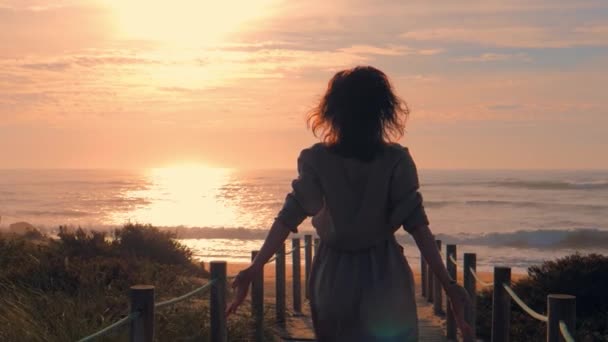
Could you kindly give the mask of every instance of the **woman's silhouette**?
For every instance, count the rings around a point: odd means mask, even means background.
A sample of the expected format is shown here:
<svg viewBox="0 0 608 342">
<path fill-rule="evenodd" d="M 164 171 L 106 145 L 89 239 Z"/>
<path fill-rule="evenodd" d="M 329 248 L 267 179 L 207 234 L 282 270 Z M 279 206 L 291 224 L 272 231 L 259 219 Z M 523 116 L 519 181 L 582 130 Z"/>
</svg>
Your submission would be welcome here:
<svg viewBox="0 0 608 342">
<path fill-rule="evenodd" d="M 233 313 L 246 296 L 252 278 L 282 245 L 290 232 L 296 232 L 300 223 L 309 215 L 320 238 L 320 245 L 314 260 L 308 285 L 315 333 L 319 341 L 418 341 L 417 317 L 412 273 L 394 234 L 401 226 L 413 236 L 422 254 L 443 286 L 451 302 L 459 328 L 466 337 L 472 332 L 464 320 L 464 307 L 470 302 L 465 290 L 448 276 L 429 227 L 420 193 L 416 167 L 408 149 L 392 142 L 403 135 L 407 116 L 409 112 L 404 102 L 395 95 L 386 75 L 378 69 L 367 66 L 340 71 L 330 80 L 327 91 L 317 107 L 308 115 L 308 123 L 315 135 L 321 135 L 323 142 L 303 150 L 298 159 L 298 178 L 293 181 L 293 191 L 289 193 L 258 255 L 251 265 L 237 275 L 232 286 L 236 289 L 236 296 L 226 313 Z"/>
</svg>

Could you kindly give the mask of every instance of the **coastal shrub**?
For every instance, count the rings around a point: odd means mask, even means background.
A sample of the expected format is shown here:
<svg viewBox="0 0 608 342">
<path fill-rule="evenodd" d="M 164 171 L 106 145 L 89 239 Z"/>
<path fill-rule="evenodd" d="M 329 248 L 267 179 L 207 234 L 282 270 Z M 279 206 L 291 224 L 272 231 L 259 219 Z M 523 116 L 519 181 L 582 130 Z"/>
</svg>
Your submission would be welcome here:
<svg viewBox="0 0 608 342">
<path fill-rule="evenodd" d="M 89 258 L 97 256 L 108 256 L 112 254 L 111 245 L 106 239 L 106 232 L 92 231 L 88 232 L 79 227 L 74 232 L 65 226 L 60 226 L 58 236 L 62 244 L 60 247 L 63 253 L 67 256 L 77 256 L 81 258 Z"/>
<path fill-rule="evenodd" d="M 175 234 L 168 231 L 163 231 L 150 225 L 128 224 L 122 228 L 115 231 L 114 234 L 115 239 L 114 243 L 120 252 L 124 255 L 133 257 L 142 257 L 147 258 L 153 261 L 165 264 L 173 264 L 188 265 L 192 264 L 192 252 L 185 246 L 174 240 Z"/>
<path fill-rule="evenodd" d="M 547 261 L 540 265 L 528 267 L 528 276 L 512 284 L 513 289 L 531 308 L 540 313 L 546 314 L 547 294 L 570 294 L 576 296 L 576 327 L 575 340 L 580 341 L 608 341 L 608 274 L 608 256 L 596 254 L 582 255 L 578 253 L 551 261 Z M 511 319 L 511 340 L 544 341 L 546 332 L 546 324 L 532 318 L 522 311 L 516 303 L 512 302 Z M 492 293 L 491 289 L 485 289 L 478 295 L 477 310 L 478 335 L 482 338 L 490 339 L 491 321 Z"/>
<path fill-rule="evenodd" d="M 191 260 L 191 253 L 168 234 L 150 226 L 128 225 L 112 238 L 100 233 L 62 227 L 58 239 L 45 238 L 41 241 L 32 241 L 20 236 L 10 235 L 0 235 L 0 341 L 73 341 L 100 329 L 119 319 L 128 311 L 129 287 L 135 284 L 151 284 L 155 286 L 156 300 L 161 301 L 181 295 L 208 282 L 209 274 Z M 197 337 L 201 340 L 208 340 L 208 294 L 200 294 L 188 301 L 157 311 L 156 330 L 158 339 L 162 341 L 181 340 Z M 251 332 L 249 315 L 232 318 L 229 327 L 232 338 L 246 341 Z M 99 341 L 128 341 L 127 330 L 123 330 Z"/>
</svg>

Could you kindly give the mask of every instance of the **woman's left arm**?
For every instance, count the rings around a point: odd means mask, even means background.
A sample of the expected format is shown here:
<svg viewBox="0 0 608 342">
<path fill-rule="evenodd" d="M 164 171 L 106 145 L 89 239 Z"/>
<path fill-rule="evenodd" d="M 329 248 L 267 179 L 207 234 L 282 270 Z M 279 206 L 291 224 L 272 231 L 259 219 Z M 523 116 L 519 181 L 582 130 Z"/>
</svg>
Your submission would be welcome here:
<svg viewBox="0 0 608 342">
<path fill-rule="evenodd" d="M 289 228 L 279 220 L 275 220 L 258 254 L 249 267 L 255 272 L 259 272 L 273 255 L 275 254 L 284 243 L 292 230 Z"/>
<path fill-rule="evenodd" d="M 287 195 L 283 206 L 273 224 L 259 252 L 251 265 L 239 273 L 233 282 L 232 288 L 236 290 L 236 295 L 233 301 L 226 311 L 227 314 L 233 314 L 246 297 L 249 286 L 254 276 L 260 272 L 268 261 L 279 249 L 287 238 L 290 232 L 297 232 L 297 227 L 304 221 L 306 217 L 312 216 L 319 211 L 323 203 L 322 193 L 314 171 L 306 161 L 310 156 L 310 150 L 307 149 L 302 151 L 298 160 L 298 178 L 292 182 L 293 191 Z"/>
<path fill-rule="evenodd" d="M 242 303 L 246 297 L 251 283 L 255 275 L 260 272 L 271 257 L 276 253 L 287 238 L 291 230 L 283 224 L 280 220 L 275 220 L 259 252 L 256 256 L 251 265 L 238 273 L 231 286 L 233 290 L 236 290 L 236 294 L 232 302 L 226 310 L 226 316 L 236 312 L 237 309 Z"/>
</svg>

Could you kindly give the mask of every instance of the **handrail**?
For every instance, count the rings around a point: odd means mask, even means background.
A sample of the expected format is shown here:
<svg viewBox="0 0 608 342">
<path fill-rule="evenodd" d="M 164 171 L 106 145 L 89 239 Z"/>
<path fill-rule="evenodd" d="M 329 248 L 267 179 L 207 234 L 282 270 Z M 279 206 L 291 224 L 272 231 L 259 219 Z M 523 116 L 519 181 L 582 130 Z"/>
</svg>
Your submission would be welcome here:
<svg viewBox="0 0 608 342">
<path fill-rule="evenodd" d="M 454 259 L 453 255 L 449 255 L 449 259 L 454 265 L 458 265 L 456 260 Z"/>
<path fill-rule="evenodd" d="M 561 321 L 560 319 L 559 324 L 560 331 L 562 335 L 567 342 L 576 342 L 570 333 L 566 324 L 562 319 Z"/>
<path fill-rule="evenodd" d="M 78 341 L 79 342 L 85 342 L 94 340 L 94 339 L 105 335 L 111 331 L 124 325 L 134 319 L 138 318 L 141 312 L 134 312 L 110 325 Z M 218 280 L 216 279 L 212 279 L 204 285 L 181 296 L 165 301 L 154 304 L 155 308 L 160 308 L 171 305 L 184 300 L 208 288 Z"/>
<path fill-rule="evenodd" d="M 218 280 L 216 279 L 212 279 L 204 285 L 181 296 L 155 304 L 155 308 L 160 308 L 174 304 L 189 298 L 190 297 L 208 288 Z"/>
<path fill-rule="evenodd" d="M 276 255 L 272 257 L 265 263 L 270 263 L 276 260 L 277 256 Z"/>
<path fill-rule="evenodd" d="M 473 268 L 469 268 L 470 272 L 476 280 L 478 282 L 483 286 L 486 287 L 492 286 L 494 284 L 486 282 L 480 279 Z"/>
<path fill-rule="evenodd" d="M 285 253 L 285 255 L 289 255 L 293 253 L 297 248 L 298 247 L 295 247 L 293 248 L 289 251 Z M 300 248 L 302 248 L 301 246 Z"/>
<path fill-rule="evenodd" d="M 547 338 L 552 341 L 557 338 L 562 338 L 567 342 L 575 342 L 570 329 L 574 328 L 574 319 L 570 315 L 574 314 L 576 297 L 568 295 L 549 294 L 547 298 L 548 306 L 546 314 L 542 314 L 534 310 L 524 302 L 513 289 L 510 284 L 511 276 L 511 267 L 494 267 L 494 282 L 484 282 L 476 272 L 476 253 L 464 253 L 464 287 L 469 294 L 476 295 L 475 283 L 479 283 L 482 287 L 494 287 L 494 296 L 498 296 L 499 300 L 492 303 L 492 314 L 502 317 L 492 323 L 492 337 L 496 333 L 499 339 L 508 338 L 509 330 L 508 320 L 510 319 L 510 299 L 513 299 L 524 312 L 533 318 L 547 324 Z M 433 303 L 435 307 L 441 307 L 441 292 L 437 293 L 437 288 L 432 281 L 434 277 L 430 275 L 426 278 L 425 271 L 428 275 L 430 265 L 425 262 L 424 258 L 421 254 L 422 284 L 422 296 L 426 298 L 429 303 Z M 452 265 L 458 267 L 456 245 L 448 245 L 446 253 L 441 250 L 441 240 L 436 240 L 438 252 L 447 265 L 448 273 L 457 270 Z M 446 325 L 446 335 L 448 339 L 456 339 L 456 330 L 453 316 L 448 315 Z M 470 318 L 472 326 L 475 326 L 476 315 L 474 307 Z M 573 322 L 562 320 L 562 317 L 567 317 Z"/>
<path fill-rule="evenodd" d="M 277 255 L 275 254 L 274 256 L 269 259 L 266 263 L 270 263 L 276 260 L 277 259 Z M 289 255 L 294 252 L 297 248 L 295 247 L 289 251 L 284 254 L 285 255 Z M 302 248 L 304 248 L 304 246 L 299 247 Z M 305 243 L 304 245 L 306 245 Z"/>
<path fill-rule="evenodd" d="M 527 313 L 532 317 L 536 319 L 544 322 L 548 322 L 548 317 L 538 313 L 529 307 L 507 284 L 503 284 L 504 289 L 505 289 L 518 305 Z"/>
<path fill-rule="evenodd" d="M 140 312 L 135 312 L 131 313 L 123 318 L 104 328 L 90 335 L 79 340 L 78 342 L 86 342 L 91 341 L 97 338 L 105 335 L 113 330 L 122 326 L 126 324 L 139 317 Z"/>
<path fill-rule="evenodd" d="M 147 318 L 154 315 L 154 309 L 160 309 L 183 301 L 210 288 L 215 284 L 220 283 L 221 287 L 213 286 L 210 303 L 211 325 L 211 330 L 210 334 L 212 340 L 225 339 L 226 335 L 226 322 L 224 316 L 224 312 L 225 308 L 219 308 L 225 301 L 225 290 L 223 287 L 225 280 L 236 278 L 236 276 L 226 276 L 226 262 L 222 261 L 217 262 L 211 262 L 211 279 L 205 284 L 178 297 L 173 298 L 160 302 L 154 303 L 154 286 L 149 285 L 135 286 L 131 287 L 131 304 L 132 310 L 141 306 L 141 310 L 132 312 L 125 317 L 94 333 L 79 340 L 78 342 L 89 342 L 95 339 L 103 336 L 143 316 L 147 319 L 142 320 L 143 327 L 135 332 L 133 324 L 131 327 L 131 338 L 145 338 L 142 336 L 152 336 L 154 328 L 154 321 Z M 300 248 L 295 247 L 286 252 L 281 251 L 276 253 L 268 262 L 274 261 L 279 257 L 284 258 L 284 256 L 291 254 Z M 278 322 L 285 319 L 284 306 L 283 302 L 283 313 L 277 309 Z M 313 243 L 305 242 L 301 248 L 306 248 L 308 252 Z M 294 262 L 297 261 L 294 265 L 299 264 L 299 254 L 294 254 Z M 256 326 L 256 334 L 261 333 L 263 326 Z M 285 279 L 280 286 L 285 287 Z M 283 267 L 285 262 L 276 265 Z M 308 268 L 309 261 L 307 258 L 306 264 Z M 279 283 L 277 278 L 277 287 L 278 289 Z M 277 299 L 277 307 L 279 307 L 279 303 Z M 297 243 L 294 238 L 294 245 Z"/>
</svg>

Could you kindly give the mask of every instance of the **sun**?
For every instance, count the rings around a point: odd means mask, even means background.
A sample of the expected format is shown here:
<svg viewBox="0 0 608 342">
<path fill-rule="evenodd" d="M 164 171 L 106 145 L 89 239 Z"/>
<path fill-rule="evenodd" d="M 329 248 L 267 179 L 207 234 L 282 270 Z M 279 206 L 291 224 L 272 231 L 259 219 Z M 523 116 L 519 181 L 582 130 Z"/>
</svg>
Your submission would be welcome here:
<svg viewBox="0 0 608 342">
<path fill-rule="evenodd" d="M 242 0 L 229 0 L 225 1 L 211 0 L 175 0 L 171 1 L 161 0 L 99 0 L 110 7 L 115 15 L 118 32 L 127 38 L 158 41 L 179 44 L 196 45 L 214 44 L 222 41 L 228 34 L 248 30 L 247 24 L 270 14 L 272 5 L 277 0 L 258 0 L 254 1 Z"/>
</svg>

